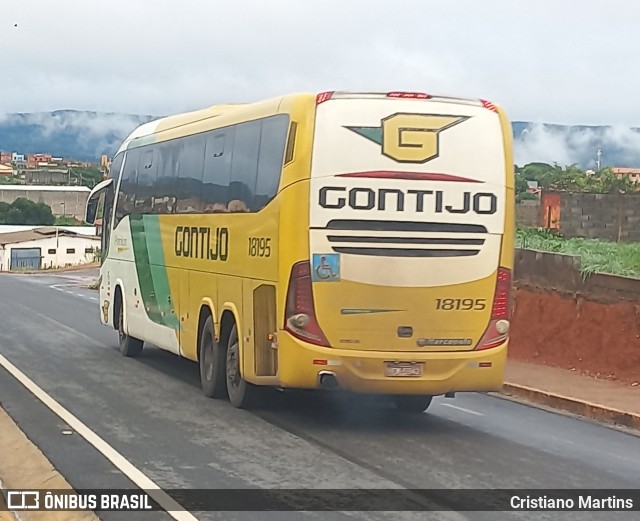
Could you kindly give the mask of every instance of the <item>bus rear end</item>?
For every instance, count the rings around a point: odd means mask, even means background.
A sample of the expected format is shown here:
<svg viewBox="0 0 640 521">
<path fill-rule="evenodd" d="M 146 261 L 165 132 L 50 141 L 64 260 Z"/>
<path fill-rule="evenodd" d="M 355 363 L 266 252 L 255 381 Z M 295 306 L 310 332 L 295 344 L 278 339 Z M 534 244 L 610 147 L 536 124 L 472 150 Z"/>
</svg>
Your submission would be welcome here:
<svg viewBox="0 0 640 521">
<path fill-rule="evenodd" d="M 284 330 L 280 335 L 280 377 L 288 386 L 309 388 L 334 387 L 357 392 L 423 396 L 462 391 L 496 391 L 502 387 L 508 342 L 512 280 L 514 219 L 510 125 L 500 109 L 488 102 L 433 97 L 415 93 L 357 94 L 326 93 L 318 96 L 309 187 L 309 256 L 292 267 L 288 288 Z"/>
</svg>

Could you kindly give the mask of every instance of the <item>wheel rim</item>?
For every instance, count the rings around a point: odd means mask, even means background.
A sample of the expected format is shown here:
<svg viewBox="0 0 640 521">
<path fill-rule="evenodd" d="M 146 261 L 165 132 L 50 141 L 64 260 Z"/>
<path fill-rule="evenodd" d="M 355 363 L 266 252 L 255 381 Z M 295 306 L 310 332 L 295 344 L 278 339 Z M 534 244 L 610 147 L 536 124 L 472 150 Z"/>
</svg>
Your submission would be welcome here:
<svg viewBox="0 0 640 521">
<path fill-rule="evenodd" d="M 231 387 L 237 389 L 240 383 L 240 377 L 238 349 L 238 342 L 236 342 L 230 346 L 228 350 L 227 365 L 227 371 L 228 381 Z"/>
<path fill-rule="evenodd" d="M 206 333 L 204 338 L 203 347 L 203 360 L 205 372 L 205 378 L 207 381 L 211 381 L 213 377 L 214 369 L 213 365 L 212 346 L 212 338 L 210 334 Z"/>
<path fill-rule="evenodd" d="M 118 328 L 118 330 L 119 338 L 121 342 L 124 340 L 125 336 L 124 332 L 123 319 L 123 314 L 122 305 L 119 311 Z"/>
</svg>

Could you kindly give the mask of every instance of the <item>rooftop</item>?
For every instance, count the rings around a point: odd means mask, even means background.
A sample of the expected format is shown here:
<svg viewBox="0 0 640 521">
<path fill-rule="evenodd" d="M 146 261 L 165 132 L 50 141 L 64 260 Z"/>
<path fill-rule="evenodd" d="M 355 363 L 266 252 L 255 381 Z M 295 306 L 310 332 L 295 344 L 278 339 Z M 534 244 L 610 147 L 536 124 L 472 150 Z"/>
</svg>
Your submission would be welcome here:
<svg viewBox="0 0 640 521">
<path fill-rule="evenodd" d="M 611 169 L 614 174 L 640 174 L 640 168 L 627 168 L 615 167 Z"/>
<path fill-rule="evenodd" d="M 41 227 L 28 230 L 12 232 L 0 234 L 0 245 L 3 246 L 9 244 L 21 243 L 40 239 L 58 236 L 66 236 L 97 239 L 95 236 L 87 235 L 82 235 L 66 229 L 52 226 L 48 227 Z"/>
<path fill-rule="evenodd" d="M 61 186 L 39 185 L 0 185 L 0 192 L 5 190 L 10 191 L 47 191 L 70 192 L 90 192 L 90 188 L 85 186 Z"/>
<path fill-rule="evenodd" d="M 43 225 L 6 225 L 0 224 L 0 235 L 16 232 L 22 232 L 44 227 Z M 61 230 L 67 230 L 82 235 L 97 235 L 97 230 L 96 226 L 68 226 L 56 226 Z"/>
</svg>

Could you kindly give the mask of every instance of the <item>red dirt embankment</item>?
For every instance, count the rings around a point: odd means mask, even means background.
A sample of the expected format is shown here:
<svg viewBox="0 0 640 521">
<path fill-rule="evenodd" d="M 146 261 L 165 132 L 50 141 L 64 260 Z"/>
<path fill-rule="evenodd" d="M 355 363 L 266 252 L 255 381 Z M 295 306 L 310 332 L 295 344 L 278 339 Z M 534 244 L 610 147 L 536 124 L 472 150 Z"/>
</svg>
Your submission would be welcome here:
<svg viewBox="0 0 640 521">
<path fill-rule="evenodd" d="M 518 288 L 515 293 L 516 298 L 509 352 L 509 358 L 578 371 L 600 378 L 610 379 L 632 384 L 640 381 L 640 304 L 628 301 L 621 301 L 606 304 L 579 296 L 574 298 L 551 291 L 540 289 Z"/>
</svg>

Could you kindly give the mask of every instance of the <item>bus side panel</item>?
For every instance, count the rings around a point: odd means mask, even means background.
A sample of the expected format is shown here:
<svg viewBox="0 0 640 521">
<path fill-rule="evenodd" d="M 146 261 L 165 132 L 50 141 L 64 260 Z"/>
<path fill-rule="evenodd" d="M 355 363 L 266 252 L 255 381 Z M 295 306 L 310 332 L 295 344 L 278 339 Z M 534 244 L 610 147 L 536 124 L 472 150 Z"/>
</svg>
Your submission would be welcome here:
<svg viewBox="0 0 640 521">
<path fill-rule="evenodd" d="M 276 301 L 276 285 L 268 284 L 253 280 L 248 304 L 245 308 L 245 314 L 252 303 L 253 323 L 254 366 L 256 376 L 275 376 L 277 372 L 277 351 L 273 347 L 273 335 L 277 330 Z"/>
<path fill-rule="evenodd" d="M 240 344 L 240 350 L 241 364 L 244 363 L 243 351 L 247 343 L 243 340 L 247 335 L 247 328 L 251 327 L 250 323 L 247 324 L 243 318 L 243 301 L 242 297 L 243 293 L 242 278 L 234 276 L 224 275 L 218 275 L 218 304 L 219 322 L 222 326 L 222 319 L 225 313 L 231 313 L 236 323 L 238 334 L 238 340 Z M 228 341 L 221 336 L 220 341 Z M 242 366 L 244 371 L 244 364 Z"/>
<path fill-rule="evenodd" d="M 515 177 L 513 153 L 513 140 L 510 122 L 504 110 L 498 107 L 498 113 L 502 130 L 503 144 L 505 156 L 506 174 L 505 188 L 506 192 L 505 217 L 505 224 L 500 262 L 500 265 L 511 270 L 514 270 L 515 244 L 516 221 L 515 208 Z"/>
<path fill-rule="evenodd" d="M 107 285 L 106 294 L 112 314 L 117 285 L 119 285 L 123 294 L 128 334 L 166 350 L 178 353 L 177 312 L 170 296 L 177 294 L 177 276 L 170 277 L 162 259 L 158 258 L 160 241 L 159 231 L 153 220 L 155 216 L 145 222 L 141 218 L 131 222 L 126 216 L 113 231 L 109 255 L 102 267 L 103 280 Z M 175 281 L 171 288 L 170 279 Z"/>
<path fill-rule="evenodd" d="M 212 317 L 214 324 L 214 335 L 217 330 L 217 326 L 220 316 L 219 307 L 217 299 L 218 289 L 217 285 L 218 279 L 217 274 L 198 271 L 184 270 L 187 275 L 189 289 L 188 296 L 183 293 L 181 296 L 187 299 L 183 308 L 181 306 L 181 313 L 180 317 L 181 321 L 181 347 L 182 355 L 187 358 L 196 361 L 199 359 L 198 332 L 201 306 L 209 299 L 213 304 L 213 308 L 208 310 Z"/>
</svg>

